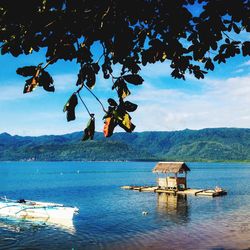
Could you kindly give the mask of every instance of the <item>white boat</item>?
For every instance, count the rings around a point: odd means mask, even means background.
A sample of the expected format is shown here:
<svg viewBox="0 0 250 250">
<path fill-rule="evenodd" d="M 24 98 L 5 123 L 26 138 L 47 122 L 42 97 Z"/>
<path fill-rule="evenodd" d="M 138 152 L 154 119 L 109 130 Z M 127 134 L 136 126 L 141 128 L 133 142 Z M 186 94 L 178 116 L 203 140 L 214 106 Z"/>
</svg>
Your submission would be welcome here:
<svg viewBox="0 0 250 250">
<path fill-rule="evenodd" d="M 19 200 L 17 201 L 8 199 L 4 197 L 5 198 L 0 198 L 0 216 L 8 217 L 12 217 L 26 219 L 32 219 L 36 218 L 41 219 L 53 219 L 72 220 L 75 213 L 76 214 L 79 210 L 79 209 L 75 207 L 71 207 L 65 206 L 62 204 L 52 203 L 46 202 L 42 202 L 26 200 Z"/>
</svg>

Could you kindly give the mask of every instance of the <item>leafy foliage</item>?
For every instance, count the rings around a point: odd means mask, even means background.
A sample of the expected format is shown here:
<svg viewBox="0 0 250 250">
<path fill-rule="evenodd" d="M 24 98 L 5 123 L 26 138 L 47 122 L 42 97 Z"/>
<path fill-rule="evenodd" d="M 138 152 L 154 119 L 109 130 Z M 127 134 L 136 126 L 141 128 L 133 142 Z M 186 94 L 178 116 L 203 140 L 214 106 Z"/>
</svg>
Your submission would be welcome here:
<svg viewBox="0 0 250 250">
<path fill-rule="evenodd" d="M 118 125 L 122 128 L 127 132 L 131 132 L 135 129 L 135 125 L 131 122 L 131 118 L 128 112 L 132 112 L 136 110 L 137 106 L 137 105 L 132 103 L 128 101 L 123 102 L 123 98 L 122 96 L 120 97 L 119 106 L 116 102 L 116 101 L 110 98 L 108 100 L 109 106 L 105 116 L 104 115 L 105 122 L 104 129 L 104 133 L 105 137 L 109 137 L 112 136 L 115 127 Z M 119 80 L 120 79 L 116 80 L 119 81 Z"/>
<path fill-rule="evenodd" d="M 39 66 L 28 66 L 20 68 L 17 69 L 16 73 L 25 77 L 30 77 L 27 81 L 26 79 L 26 83 L 24 87 L 23 93 L 29 93 L 33 91 L 37 86 L 41 86 L 45 89 L 44 90 L 51 92 L 54 92 L 55 90 L 53 83 L 53 80 L 49 73 L 42 68 L 41 65 L 37 65 Z"/>
<path fill-rule="evenodd" d="M 94 87 L 96 80 L 96 74 L 98 74 L 100 68 L 98 64 L 94 63 L 93 64 L 85 63 L 81 68 L 78 75 L 78 79 L 76 85 L 80 85 L 85 84 L 91 89 Z"/>
<path fill-rule="evenodd" d="M 212 1 L 206 0 L 173 0 L 159 1 L 145 0 L 111 1 L 107 0 L 101 1 L 82 0 L 76 1 L 62 0 L 14 1 L 1 0 L 0 5 L 0 36 L 1 54 L 10 53 L 15 57 L 45 48 L 47 64 L 43 67 L 39 66 L 30 66 L 18 69 L 18 73 L 26 77 L 31 77 L 25 83 L 24 94 L 33 91 L 37 86 L 41 86 L 48 91 L 54 91 L 53 80 L 47 71 L 43 71 L 47 66 L 60 60 L 73 60 L 80 65 L 77 83 L 79 92 L 85 86 L 92 90 L 96 83 L 96 76 L 101 69 L 104 79 L 112 78 L 113 84 L 112 89 L 116 89 L 120 102 L 118 116 L 109 111 L 106 117 L 110 117 L 111 124 L 119 124 L 131 133 L 133 125 L 129 125 L 130 117 L 126 112 L 131 112 L 131 106 L 121 105 L 121 99 L 125 99 L 130 95 L 129 84 L 138 85 L 142 84 L 143 80 L 139 74 L 142 66 L 153 63 L 168 61 L 172 69 L 171 76 L 180 79 L 184 79 L 187 73 L 192 74 L 198 79 L 202 79 L 208 71 L 213 71 L 217 63 L 226 63 L 228 59 L 237 55 L 250 56 L 250 42 L 237 37 L 242 32 L 250 32 L 250 2 L 246 0 L 216 0 Z M 113 67 L 116 63 L 121 66 L 121 74 L 113 77 Z M 98 42 L 103 48 L 94 54 L 93 47 Z M 195 7 L 201 12 L 192 11 Z"/>
</svg>

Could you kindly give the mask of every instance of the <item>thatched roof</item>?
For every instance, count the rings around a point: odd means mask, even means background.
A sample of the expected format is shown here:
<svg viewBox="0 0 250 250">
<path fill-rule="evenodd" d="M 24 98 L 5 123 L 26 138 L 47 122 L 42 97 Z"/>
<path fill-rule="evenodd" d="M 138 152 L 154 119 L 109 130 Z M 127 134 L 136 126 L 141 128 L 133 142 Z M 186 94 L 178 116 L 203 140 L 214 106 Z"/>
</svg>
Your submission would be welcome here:
<svg viewBox="0 0 250 250">
<path fill-rule="evenodd" d="M 189 167 L 183 162 L 159 162 L 154 168 L 152 171 L 154 172 L 152 173 L 181 173 L 185 172 L 190 171 Z"/>
</svg>

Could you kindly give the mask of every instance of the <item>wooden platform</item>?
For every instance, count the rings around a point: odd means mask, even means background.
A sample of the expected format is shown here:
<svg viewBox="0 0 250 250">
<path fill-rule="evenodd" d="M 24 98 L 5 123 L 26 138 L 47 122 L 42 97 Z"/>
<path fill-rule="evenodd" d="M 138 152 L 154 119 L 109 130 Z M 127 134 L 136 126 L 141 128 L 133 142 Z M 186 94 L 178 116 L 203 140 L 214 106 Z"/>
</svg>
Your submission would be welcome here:
<svg viewBox="0 0 250 250">
<path fill-rule="evenodd" d="M 178 194 L 187 195 L 189 194 L 199 196 L 208 196 L 213 197 L 225 195 L 228 193 L 224 190 L 219 191 L 215 191 L 214 189 L 193 189 L 189 188 L 185 190 L 181 191 L 172 190 L 166 189 L 162 189 L 155 186 L 123 186 L 120 188 L 127 190 L 133 190 L 141 192 L 150 192 L 163 193 L 174 194 L 174 195 Z"/>
</svg>

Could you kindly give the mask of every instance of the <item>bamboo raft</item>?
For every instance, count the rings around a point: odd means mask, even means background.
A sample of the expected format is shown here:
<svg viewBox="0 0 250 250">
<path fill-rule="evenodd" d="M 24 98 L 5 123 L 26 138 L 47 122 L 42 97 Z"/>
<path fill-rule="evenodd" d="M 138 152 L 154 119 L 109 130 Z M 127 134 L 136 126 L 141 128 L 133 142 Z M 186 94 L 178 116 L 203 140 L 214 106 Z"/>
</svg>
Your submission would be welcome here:
<svg viewBox="0 0 250 250">
<path fill-rule="evenodd" d="M 189 194 L 197 196 L 205 196 L 214 197 L 226 195 L 227 193 L 225 190 L 221 189 L 218 190 L 214 189 L 194 189 L 188 188 L 184 190 L 180 190 L 164 189 L 160 188 L 156 186 L 123 186 L 120 188 L 127 190 L 132 190 L 142 192 L 146 192 L 165 193 L 177 195 L 178 194 L 185 195 L 189 195 Z"/>
<path fill-rule="evenodd" d="M 164 193 L 176 195 L 178 194 L 185 195 L 189 194 L 199 196 L 206 196 L 213 197 L 226 195 L 227 193 L 223 188 L 217 187 L 214 189 L 195 189 L 187 188 L 187 173 L 190 169 L 185 162 L 158 162 L 156 166 L 152 170 L 153 173 L 162 174 L 166 175 L 166 177 L 161 177 L 157 178 L 157 186 L 123 186 L 120 188 L 127 190 L 133 190 L 141 192 L 147 192 Z M 184 174 L 186 176 L 177 176 Z M 173 176 L 169 176 L 170 173 Z"/>
</svg>

